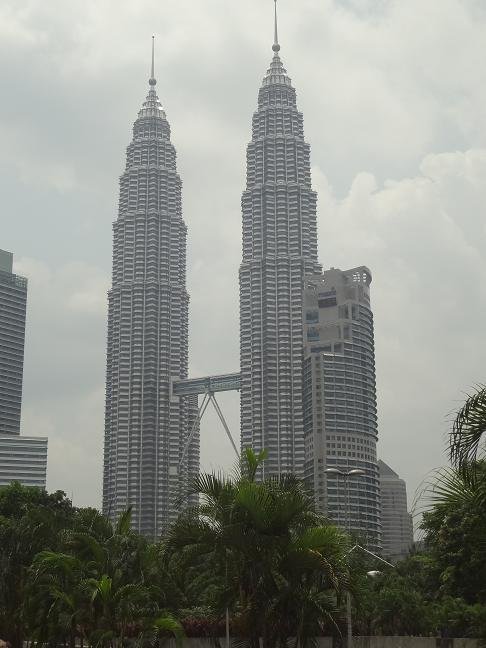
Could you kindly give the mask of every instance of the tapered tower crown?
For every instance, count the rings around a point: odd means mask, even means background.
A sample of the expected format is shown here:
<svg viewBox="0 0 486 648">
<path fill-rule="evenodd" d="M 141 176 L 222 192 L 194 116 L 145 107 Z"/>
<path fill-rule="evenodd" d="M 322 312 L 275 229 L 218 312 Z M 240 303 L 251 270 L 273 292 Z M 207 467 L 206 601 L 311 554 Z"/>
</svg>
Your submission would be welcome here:
<svg viewBox="0 0 486 648">
<path fill-rule="evenodd" d="M 154 69 L 154 45 L 155 37 L 152 35 L 152 47 L 151 70 L 151 75 L 149 79 L 149 85 L 150 87 L 149 92 L 143 104 L 138 116 L 139 119 L 143 118 L 158 117 L 166 121 L 166 114 L 158 97 L 155 89 L 156 81 Z"/>
</svg>

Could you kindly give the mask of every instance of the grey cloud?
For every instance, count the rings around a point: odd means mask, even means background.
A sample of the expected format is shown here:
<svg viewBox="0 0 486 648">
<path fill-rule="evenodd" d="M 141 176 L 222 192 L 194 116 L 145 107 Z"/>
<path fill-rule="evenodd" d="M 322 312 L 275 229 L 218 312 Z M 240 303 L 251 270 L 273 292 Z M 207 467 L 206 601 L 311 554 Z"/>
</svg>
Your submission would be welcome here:
<svg viewBox="0 0 486 648">
<path fill-rule="evenodd" d="M 24 419 L 26 433 L 50 433 L 49 487 L 64 487 L 80 503 L 99 503 L 102 453 L 105 334 L 105 292 L 111 265 L 111 222 L 116 217 L 117 184 L 132 123 L 147 90 L 150 36 L 157 33 L 157 89 L 170 121 L 184 185 L 184 216 L 189 228 L 189 290 L 191 294 L 191 371 L 193 375 L 238 369 L 238 267 L 240 259 L 240 198 L 244 183 L 245 150 L 260 81 L 271 58 L 272 3 L 178 0 L 31 1 L 4 0 L 0 9 L 0 79 L 6 100 L 0 106 L 0 188 L 2 192 L 1 247 L 13 250 L 30 280 Z M 486 144 L 486 74 L 483 64 L 486 16 L 480 2 L 456 0 L 366 3 L 313 0 L 281 1 L 280 6 L 282 56 L 297 89 L 315 164 L 314 182 L 319 192 L 320 257 L 325 266 L 366 264 L 372 267 L 383 457 L 415 486 L 425 471 L 444 461 L 443 446 L 447 414 L 460 401 L 461 391 L 480 379 L 484 361 L 481 326 L 484 315 L 484 148 Z M 203 464 L 232 468 L 233 456 L 214 415 L 209 416 L 203 428 Z M 238 429 L 238 398 L 232 393 L 221 398 L 234 431 Z M 419 458 L 412 445 L 422 443 Z"/>
</svg>

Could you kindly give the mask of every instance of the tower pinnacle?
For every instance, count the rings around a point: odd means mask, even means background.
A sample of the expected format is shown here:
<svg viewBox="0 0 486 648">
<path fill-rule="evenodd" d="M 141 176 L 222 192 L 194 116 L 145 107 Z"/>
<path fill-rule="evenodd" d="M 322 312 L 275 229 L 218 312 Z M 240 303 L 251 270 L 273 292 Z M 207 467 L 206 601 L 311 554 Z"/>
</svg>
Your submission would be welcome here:
<svg viewBox="0 0 486 648">
<path fill-rule="evenodd" d="M 151 68 L 151 76 L 149 80 L 149 84 L 150 86 L 154 86 L 156 85 L 156 81 L 154 73 L 154 45 L 155 37 L 153 34 L 152 39 L 152 47 Z"/>
<path fill-rule="evenodd" d="M 272 47 L 272 50 L 276 53 L 280 50 L 280 46 L 278 40 L 278 28 L 277 7 L 277 0 L 274 0 L 275 6 L 275 11 L 274 32 L 274 43 Z"/>
</svg>

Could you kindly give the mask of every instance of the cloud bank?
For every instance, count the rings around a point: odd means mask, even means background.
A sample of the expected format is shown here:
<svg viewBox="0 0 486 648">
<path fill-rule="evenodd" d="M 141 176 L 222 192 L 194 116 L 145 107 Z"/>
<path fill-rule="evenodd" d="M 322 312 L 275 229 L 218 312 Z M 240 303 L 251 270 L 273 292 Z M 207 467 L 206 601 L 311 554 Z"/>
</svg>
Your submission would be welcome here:
<svg viewBox="0 0 486 648">
<path fill-rule="evenodd" d="M 273 3 L 176 0 L 65 1 L 5 0 L 0 4 L 0 77 L 5 99 L 0 106 L 0 188 L 1 192 L 0 247 L 14 251 L 17 271 L 30 277 L 24 391 L 23 432 L 50 435 L 48 486 L 72 493 L 76 503 L 99 505 L 101 493 L 106 307 L 111 261 L 111 223 L 116 218 L 117 184 L 134 119 L 147 90 L 151 33 L 157 33 L 157 88 L 171 125 L 184 187 L 184 217 L 189 227 L 188 286 L 190 293 L 191 374 L 195 375 L 238 370 L 238 268 L 241 252 L 240 199 L 245 177 L 245 151 L 260 82 L 271 56 Z M 320 258 L 324 266 L 347 268 L 366 263 L 372 271 L 379 402 L 381 456 L 407 480 L 411 494 L 426 472 L 445 461 L 444 445 L 449 413 L 459 406 L 465 390 L 484 379 L 486 351 L 484 346 L 486 239 L 486 69 L 483 63 L 486 32 L 486 9 L 478 0 L 401 1 L 282 0 L 280 4 L 282 57 L 296 87 L 312 152 L 314 186 L 319 193 Z M 203 466 L 233 466 L 232 450 L 213 415 L 203 423 Z M 238 431 L 238 397 L 230 393 L 220 398 L 234 431 Z"/>
</svg>

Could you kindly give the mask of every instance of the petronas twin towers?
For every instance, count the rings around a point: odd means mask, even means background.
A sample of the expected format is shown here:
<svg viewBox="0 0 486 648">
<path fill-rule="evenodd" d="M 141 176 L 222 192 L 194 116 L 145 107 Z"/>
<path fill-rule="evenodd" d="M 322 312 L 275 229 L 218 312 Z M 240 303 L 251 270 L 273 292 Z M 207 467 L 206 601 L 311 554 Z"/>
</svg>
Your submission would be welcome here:
<svg viewBox="0 0 486 648">
<path fill-rule="evenodd" d="M 303 118 L 296 105 L 296 93 L 280 59 L 277 31 L 273 47 L 274 56 L 259 92 L 258 109 L 253 117 L 252 138 L 247 150 L 247 185 L 242 198 L 243 232 L 243 258 L 240 270 L 241 435 L 242 446 L 268 450 L 268 458 L 263 468 L 266 473 L 302 472 L 304 461 L 302 364 L 303 360 L 303 324 L 302 317 L 304 276 L 321 271 L 317 259 L 316 196 L 311 187 L 310 148 L 304 139 Z"/>
<path fill-rule="evenodd" d="M 114 224 L 112 288 L 109 294 L 104 464 L 103 511 L 114 519 L 131 506 L 133 527 L 147 536 L 156 537 L 173 519 L 179 506 L 183 486 L 192 470 L 197 473 L 199 461 L 199 444 L 196 436 L 184 461 L 180 462 L 191 421 L 193 401 L 171 397 L 172 378 L 186 378 L 188 370 L 188 310 L 189 298 L 186 287 L 186 246 L 187 228 L 182 218 L 181 181 L 176 169 L 176 151 L 170 139 L 170 127 L 155 90 L 153 64 L 149 92 L 134 124 L 132 141 L 127 150 L 126 168 L 121 177 L 118 219 Z"/>
<path fill-rule="evenodd" d="M 149 92 L 135 123 L 120 184 L 119 214 L 114 226 L 113 276 L 109 299 L 103 499 L 103 511 L 114 520 L 130 505 L 134 529 L 148 536 L 157 538 L 175 518 L 183 505 L 187 482 L 199 470 L 199 452 L 197 395 L 179 395 L 173 386 L 188 375 L 188 295 L 186 287 L 186 229 L 181 212 L 181 183 L 176 166 L 176 153 L 170 138 L 170 126 L 156 94 L 153 61 Z M 303 475 L 305 462 L 304 431 L 304 290 L 306 278 L 322 272 L 317 257 L 316 195 L 311 186 L 310 149 L 304 138 L 303 117 L 297 108 L 296 93 L 280 59 L 276 17 L 272 60 L 259 92 L 258 108 L 253 117 L 252 138 L 247 150 L 247 183 L 242 197 L 243 255 L 240 271 L 241 446 L 269 451 L 264 467 L 265 474 L 292 472 Z"/>
</svg>

